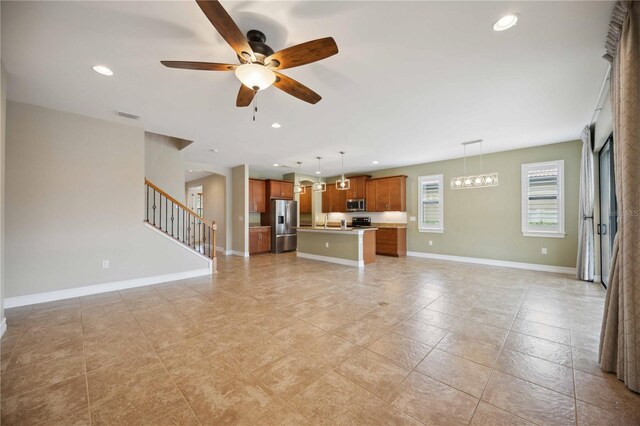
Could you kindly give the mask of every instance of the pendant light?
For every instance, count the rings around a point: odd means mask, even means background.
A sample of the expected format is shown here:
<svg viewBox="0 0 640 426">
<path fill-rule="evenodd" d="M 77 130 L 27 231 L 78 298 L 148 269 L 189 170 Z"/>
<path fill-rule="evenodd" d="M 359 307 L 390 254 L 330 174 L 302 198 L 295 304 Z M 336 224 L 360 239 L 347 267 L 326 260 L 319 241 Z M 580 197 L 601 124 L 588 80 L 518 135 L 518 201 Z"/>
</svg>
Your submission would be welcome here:
<svg viewBox="0 0 640 426">
<path fill-rule="evenodd" d="M 480 188 L 498 186 L 498 172 L 484 174 L 483 170 L 482 139 L 462 143 L 463 147 L 464 163 L 464 175 L 462 176 L 451 178 L 450 183 L 450 189 L 461 189 Z M 481 166 L 479 175 L 466 175 L 466 149 L 467 145 L 471 145 L 473 144 L 480 144 L 480 162 Z"/>
<path fill-rule="evenodd" d="M 313 191 L 316 192 L 325 192 L 326 190 L 326 183 L 321 181 L 321 177 L 319 176 L 318 175 L 318 180 L 317 182 L 313 184 Z M 319 157 L 315 157 L 318 159 L 318 171 L 315 173 L 319 175 L 321 174 L 321 172 L 320 164 L 322 157 L 317 156 Z"/>
<path fill-rule="evenodd" d="M 341 178 L 337 180 L 336 179 L 335 185 L 337 190 L 342 190 L 342 191 L 350 189 L 350 181 L 349 179 L 345 179 L 344 172 L 344 156 L 345 152 L 341 151 L 340 153 L 342 157 L 342 171 Z"/>
<path fill-rule="evenodd" d="M 298 161 L 297 163 L 298 165 L 298 169 L 299 171 L 297 176 L 296 177 L 296 182 L 293 189 L 295 194 L 305 194 L 306 188 L 300 184 L 300 173 L 302 162 Z"/>
</svg>

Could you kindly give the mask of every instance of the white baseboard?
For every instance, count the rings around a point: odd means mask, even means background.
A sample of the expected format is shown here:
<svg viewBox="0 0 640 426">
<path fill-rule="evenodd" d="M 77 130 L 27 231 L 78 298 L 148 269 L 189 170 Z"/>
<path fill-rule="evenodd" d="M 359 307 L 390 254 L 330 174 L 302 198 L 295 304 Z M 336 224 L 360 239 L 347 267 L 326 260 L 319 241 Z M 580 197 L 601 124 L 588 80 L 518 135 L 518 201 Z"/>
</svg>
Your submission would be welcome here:
<svg viewBox="0 0 640 426">
<path fill-rule="evenodd" d="M 431 253 L 407 251 L 407 256 L 439 260 L 452 261 L 502 267 L 540 271 L 575 275 L 576 269 L 574 268 L 549 265 L 537 264 L 487 259 L 456 256 Z"/>
<path fill-rule="evenodd" d="M 232 255 L 233 253 L 233 251 L 231 250 L 226 250 L 224 247 L 218 246 L 216 248 L 217 253 L 218 252 L 220 252 L 225 255 Z"/>
<path fill-rule="evenodd" d="M 594 275 L 594 282 L 597 283 L 601 283 L 602 279 L 601 280 L 601 275 Z"/>
<path fill-rule="evenodd" d="M 361 268 L 365 266 L 363 260 L 359 261 L 326 256 L 297 252 L 297 257 L 313 260 L 322 261 L 326 262 L 339 264 L 347 266 L 352 266 Z"/>
<path fill-rule="evenodd" d="M 0 338 L 3 336 L 6 331 L 7 327 L 6 318 L 5 316 L 2 320 L 2 321 L 0 324 Z"/>
<path fill-rule="evenodd" d="M 204 268 L 188 271 L 135 279 L 100 284 L 47 292 L 29 295 L 13 297 L 5 299 L 5 308 L 10 308 L 47 302 L 72 298 L 114 291 L 127 289 L 179 280 L 208 275 L 212 273 L 211 268 Z"/>
<path fill-rule="evenodd" d="M 246 252 L 234 250 L 230 250 L 230 254 L 243 257 L 249 257 L 249 252 Z"/>
</svg>

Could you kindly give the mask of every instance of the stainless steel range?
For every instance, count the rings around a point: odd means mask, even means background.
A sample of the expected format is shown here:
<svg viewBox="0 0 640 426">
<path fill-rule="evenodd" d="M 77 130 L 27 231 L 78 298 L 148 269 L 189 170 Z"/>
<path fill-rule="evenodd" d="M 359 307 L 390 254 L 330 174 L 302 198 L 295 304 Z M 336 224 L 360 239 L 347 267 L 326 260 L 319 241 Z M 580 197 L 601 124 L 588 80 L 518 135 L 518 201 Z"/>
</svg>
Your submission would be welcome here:
<svg viewBox="0 0 640 426">
<path fill-rule="evenodd" d="M 362 228 L 371 227 L 371 217 L 353 217 L 351 226 L 354 228 Z"/>
</svg>

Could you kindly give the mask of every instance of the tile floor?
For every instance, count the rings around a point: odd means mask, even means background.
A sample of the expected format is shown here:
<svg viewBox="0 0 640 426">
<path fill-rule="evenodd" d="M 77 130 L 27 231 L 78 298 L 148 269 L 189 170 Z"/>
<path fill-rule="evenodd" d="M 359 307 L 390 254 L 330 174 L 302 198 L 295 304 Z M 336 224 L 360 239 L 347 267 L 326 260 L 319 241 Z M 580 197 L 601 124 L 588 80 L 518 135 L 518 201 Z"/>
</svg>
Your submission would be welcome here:
<svg viewBox="0 0 640 426">
<path fill-rule="evenodd" d="M 289 254 L 250 258 L 220 258 L 219 275 L 7 310 L 8 329 L 1 342 L 1 424 L 139 424 L 158 425 L 223 424 L 348 424 L 507 425 L 554 424 L 607 425 L 640 424 L 640 396 L 630 392 L 613 375 L 601 373 L 596 363 L 600 325 L 605 291 L 597 284 L 579 282 L 561 275 L 410 258 L 383 258 L 363 270 L 301 259 Z"/>
</svg>

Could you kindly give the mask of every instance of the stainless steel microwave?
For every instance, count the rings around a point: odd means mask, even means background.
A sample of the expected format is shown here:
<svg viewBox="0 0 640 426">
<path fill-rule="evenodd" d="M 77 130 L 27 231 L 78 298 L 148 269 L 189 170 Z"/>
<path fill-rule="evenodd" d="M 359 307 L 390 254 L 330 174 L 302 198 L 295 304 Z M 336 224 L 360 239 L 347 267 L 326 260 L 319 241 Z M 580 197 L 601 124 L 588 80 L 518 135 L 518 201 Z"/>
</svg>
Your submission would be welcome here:
<svg viewBox="0 0 640 426">
<path fill-rule="evenodd" d="M 346 211 L 349 212 L 355 212 L 366 211 L 366 208 L 365 199 L 350 199 L 346 200 Z"/>
</svg>

